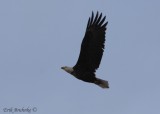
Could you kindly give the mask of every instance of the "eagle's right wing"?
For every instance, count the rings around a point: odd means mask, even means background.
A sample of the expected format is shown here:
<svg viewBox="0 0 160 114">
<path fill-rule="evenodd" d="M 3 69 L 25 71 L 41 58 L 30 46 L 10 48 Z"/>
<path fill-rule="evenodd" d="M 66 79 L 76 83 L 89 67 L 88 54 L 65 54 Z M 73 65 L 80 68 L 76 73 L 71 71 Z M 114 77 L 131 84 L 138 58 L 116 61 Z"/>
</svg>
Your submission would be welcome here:
<svg viewBox="0 0 160 114">
<path fill-rule="evenodd" d="M 103 53 L 104 49 L 105 38 L 105 34 L 106 26 L 108 22 L 104 23 L 106 17 L 104 16 L 102 20 L 102 13 L 99 15 L 98 11 L 95 18 L 94 19 L 94 15 L 92 11 L 92 16 L 89 18 L 87 26 L 85 35 L 82 42 L 81 47 L 80 54 L 78 60 L 76 64 L 73 68 L 75 69 L 73 70 L 79 70 L 84 71 L 95 72 L 95 70 L 99 67 Z"/>
</svg>

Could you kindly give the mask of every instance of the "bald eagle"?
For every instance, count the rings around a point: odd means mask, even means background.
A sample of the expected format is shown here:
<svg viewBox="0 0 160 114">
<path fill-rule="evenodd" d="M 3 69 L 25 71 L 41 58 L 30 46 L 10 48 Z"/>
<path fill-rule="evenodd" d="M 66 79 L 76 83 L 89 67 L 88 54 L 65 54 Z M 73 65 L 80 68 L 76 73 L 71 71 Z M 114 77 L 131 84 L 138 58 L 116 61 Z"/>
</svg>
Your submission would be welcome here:
<svg viewBox="0 0 160 114">
<path fill-rule="evenodd" d="M 92 14 L 88 21 L 88 22 L 85 35 L 82 42 L 81 47 L 80 54 L 77 62 L 75 66 L 73 67 L 69 67 L 65 66 L 60 68 L 62 69 L 69 73 L 78 79 L 79 79 L 86 82 L 93 83 L 103 88 L 109 88 L 109 86 L 108 81 L 103 80 L 96 77 L 95 73 L 96 71 L 99 67 L 102 57 L 104 49 L 105 37 L 106 25 L 107 27 L 108 22 L 105 22 L 106 17 L 105 15 L 102 19 L 102 13 L 99 14 L 97 11 L 95 18 L 93 11 Z"/>
</svg>

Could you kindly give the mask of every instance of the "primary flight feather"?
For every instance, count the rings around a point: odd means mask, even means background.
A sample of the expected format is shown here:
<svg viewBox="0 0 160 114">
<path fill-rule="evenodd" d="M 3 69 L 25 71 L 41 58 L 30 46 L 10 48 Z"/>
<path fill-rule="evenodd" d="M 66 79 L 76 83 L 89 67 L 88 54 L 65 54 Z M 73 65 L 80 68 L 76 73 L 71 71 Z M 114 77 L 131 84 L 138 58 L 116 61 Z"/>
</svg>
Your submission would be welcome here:
<svg viewBox="0 0 160 114">
<path fill-rule="evenodd" d="M 94 83 L 95 84 L 103 88 L 109 88 L 109 86 L 108 81 L 107 81 L 97 78 L 95 74 L 96 70 L 97 69 L 98 69 L 103 55 L 105 40 L 105 33 L 108 22 L 105 22 L 106 16 L 102 17 L 102 12 L 100 15 L 97 11 L 95 18 L 93 11 L 92 14 L 88 21 L 88 22 L 85 35 L 82 42 L 81 47 L 80 54 L 77 62 L 75 66 L 73 67 L 66 67 L 68 66 L 61 67 L 61 68 L 75 77 L 86 82 Z"/>
</svg>

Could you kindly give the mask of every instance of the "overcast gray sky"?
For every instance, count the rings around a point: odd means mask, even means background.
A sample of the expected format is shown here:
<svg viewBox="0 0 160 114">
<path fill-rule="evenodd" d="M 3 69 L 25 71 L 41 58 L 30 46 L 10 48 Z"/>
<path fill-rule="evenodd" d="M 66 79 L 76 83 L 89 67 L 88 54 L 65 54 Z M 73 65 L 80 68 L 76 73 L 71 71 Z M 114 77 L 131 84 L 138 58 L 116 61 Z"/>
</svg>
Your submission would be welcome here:
<svg viewBox="0 0 160 114">
<path fill-rule="evenodd" d="M 160 113 L 160 60 L 160 1 L 158 0 L 105 0 L 0 0 L 0 113 L 9 114 L 9 110 L 5 109 L 24 109 L 28 108 L 30 109 L 37 108 L 36 112 L 31 111 L 34 114 L 156 114 Z M 109 81 L 110 89 L 103 89 L 93 84 L 86 83 L 76 79 L 59 68 L 62 66 L 74 66 L 78 58 L 82 39 L 84 35 L 88 19 L 92 11 L 98 11 L 103 13 L 109 22 L 106 37 L 106 46 L 103 58 L 100 67 L 97 72 L 98 77 Z M 20 112 L 24 114 L 28 112 Z"/>
</svg>

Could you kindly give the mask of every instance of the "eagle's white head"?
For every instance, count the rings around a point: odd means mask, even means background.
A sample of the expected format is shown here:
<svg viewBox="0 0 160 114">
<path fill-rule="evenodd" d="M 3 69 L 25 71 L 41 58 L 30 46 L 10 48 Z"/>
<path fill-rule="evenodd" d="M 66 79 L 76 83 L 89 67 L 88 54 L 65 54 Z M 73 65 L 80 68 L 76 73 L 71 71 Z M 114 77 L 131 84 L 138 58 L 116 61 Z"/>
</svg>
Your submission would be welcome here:
<svg viewBox="0 0 160 114">
<path fill-rule="evenodd" d="M 71 67 L 65 66 L 60 68 L 71 74 L 73 72 L 73 68 Z"/>
</svg>

